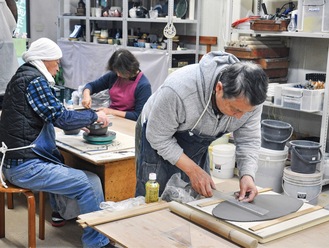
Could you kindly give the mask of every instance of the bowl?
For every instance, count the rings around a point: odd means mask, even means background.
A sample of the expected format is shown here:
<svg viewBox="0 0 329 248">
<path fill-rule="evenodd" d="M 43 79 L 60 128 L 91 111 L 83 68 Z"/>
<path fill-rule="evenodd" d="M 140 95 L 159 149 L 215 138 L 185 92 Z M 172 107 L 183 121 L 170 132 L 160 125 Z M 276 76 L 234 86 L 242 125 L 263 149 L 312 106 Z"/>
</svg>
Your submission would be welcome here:
<svg viewBox="0 0 329 248">
<path fill-rule="evenodd" d="M 88 128 L 90 132 L 88 133 L 91 135 L 97 135 L 95 136 L 105 135 L 107 133 L 109 125 L 105 127 L 102 127 L 103 123 L 101 122 L 96 122 L 86 127 Z"/>
<path fill-rule="evenodd" d="M 97 38 L 98 43 L 103 44 L 107 44 L 108 43 L 108 39 L 106 38 Z"/>
<path fill-rule="evenodd" d="M 65 135 L 75 135 L 79 134 L 80 130 L 80 127 L 79 129 L 67 130 L 63 130 Z"/>
</svg>

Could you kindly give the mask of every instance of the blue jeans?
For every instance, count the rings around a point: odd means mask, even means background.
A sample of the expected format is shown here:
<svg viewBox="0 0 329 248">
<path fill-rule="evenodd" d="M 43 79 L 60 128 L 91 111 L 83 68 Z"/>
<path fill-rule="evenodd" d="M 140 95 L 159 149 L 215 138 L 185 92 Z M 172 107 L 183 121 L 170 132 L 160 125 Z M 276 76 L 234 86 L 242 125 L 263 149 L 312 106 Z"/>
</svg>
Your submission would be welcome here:
<svg viewBox="0 0 329 248">
<path fill-rule="evenodd" d="M 62 164 L 54 163 L 39 159 L 31 159 L 17 166 L 12 167 L 9 169 L 4 167 L 3 172 L 7 180 L 16 185 L 25 188 L 37 191 L 42 191 L 54 194 L 59 194 L 71 199 L 76 199 L 81 213 L 82 214 L 100 210 L 99 205 L 104 199 L 102 187 L 100 180 L 97 175 L 72 168 Z M 109 243 L 109 239 L 92 228 L 88 227 L 83 229 L 82 242 L 84 247 L 96 248 L 101 247 Z M 51 197 L 51 204 L 54 211 L 58 210 L 54 204 L 53 197 Z"/>
</svg>

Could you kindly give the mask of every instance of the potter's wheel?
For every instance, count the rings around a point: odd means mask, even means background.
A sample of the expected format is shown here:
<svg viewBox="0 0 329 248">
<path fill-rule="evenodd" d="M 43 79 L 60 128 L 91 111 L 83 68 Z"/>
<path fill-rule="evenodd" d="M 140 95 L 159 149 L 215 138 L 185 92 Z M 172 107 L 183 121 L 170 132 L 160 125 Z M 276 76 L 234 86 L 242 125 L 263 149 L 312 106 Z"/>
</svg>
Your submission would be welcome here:
<svg viewBox="0 0 329 248">
<path fill-rule="evenodd" d="M 289 214 L 295 212 L 302 206 L 304 202 L 302 200 L 284 195 L 261 194 L 257 196 L 251 204 L 254 204 L 262 208 L 269 210 L 269 213 L 262 216 L 234 205 L 226 201 L 219 203 L 213 210 L 212 214 L 216 217 L 222 219 L 231 221 L 246 222 L 268 220 L 275 219 Z"/>
<path fill-rule="evenodd" d="M 108 131 L 105 135 L 101 135 L 97 136 L 98 135 L 91 135 L 86 132 L 83 133 L 83 139 L 86 140 L 87 143 L 98 145 L 108 144 L 112 143 L 112 142 L 116 137 L 116 133 L 112 131 Z"/>
</svg>

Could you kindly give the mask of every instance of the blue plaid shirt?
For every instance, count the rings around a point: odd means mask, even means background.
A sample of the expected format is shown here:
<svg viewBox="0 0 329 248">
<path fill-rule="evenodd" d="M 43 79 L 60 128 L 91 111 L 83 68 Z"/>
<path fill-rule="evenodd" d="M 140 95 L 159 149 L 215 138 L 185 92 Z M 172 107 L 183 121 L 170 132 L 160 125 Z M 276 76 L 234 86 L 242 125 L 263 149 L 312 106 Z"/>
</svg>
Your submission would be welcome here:
<svg viewBox="0 0 329 248">
<path fill-rule="evenodd" d="M 26 96 L 28 101 L 30 105 L 37 114 L 46 122 L 50 122 L 54 124 L 54 126 L 58 127 L 62 129 L 69 130 L 80 128 L 87 126 L 96 121 L 98 117 L 96 113 L 92 110 L 76 111 L 70 111 L 66 109 L 60 101 L 56 98 L 56 94 L 55 89 L 50 86 L 47 80 L 43 77 L 38 77 L 29 83 L 27 90 Z"/>
<path fill-rule="evenodd" d="M 63 105 L 56 97 L 55 89 L 49 86 L 49 84 L 44 77 L 38 77 L 29 84 L 27 88 L 27 99 L 30 105 L 37 114 L 46 122 L 52 122 L 62 115 L 65 109 Z"/>
</svg>

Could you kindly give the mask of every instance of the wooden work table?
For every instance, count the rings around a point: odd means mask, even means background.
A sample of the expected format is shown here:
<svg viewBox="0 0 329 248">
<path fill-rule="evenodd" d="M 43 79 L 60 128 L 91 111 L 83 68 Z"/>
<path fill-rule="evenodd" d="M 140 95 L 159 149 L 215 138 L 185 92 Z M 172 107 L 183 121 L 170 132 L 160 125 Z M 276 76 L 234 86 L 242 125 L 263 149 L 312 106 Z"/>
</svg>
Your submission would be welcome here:
<svg viewBox="0 0 329 248">
<path fill-rule="evenodd" d="M 99 176 L 103 186 L 105 201 L 119 201 L 134 197 L 135 191 L 136 178 L 135 161 L 134 148 L 135 122 L 127 119 L 111 116 L 110 118 L 112 125 L 109 129 L 118 133 L 114 141 L 122 143 L 129 141 L 128 147 L 130 148 L 106 152 L 107 151 L 89 152 L 92 147 L 99 148 L 100 146 L 84 143 L 82 136 L 83 131 L 82 130 L 78 136 L 64 135 L 62 130 L 57 130 L 56 138 L 56 142 L 65 160 L 65 164 L 75 168 L 93 172 Z M 76 145 L 79 140 L 83 144 L 79 146 Z M 86 150 L 80 149 L 84 146 Z"/>
<path fill-rule="evenodd" d="M 253 248 L 258 247 L 263 248 L 267 247 L 276 248 L 289 247 L 310 248 L 308 247 L 317 248 L 327 247 L 329 242 L 329 221 L 311 226 L 305 225 L 297 226 L 297 231 L 286 230 L 281 237 L 281 233 L 272 240 L 264 242 L 259 241 L 240 229 L 236 228 L 222 220 L 216 218 L 211 215 L 204 214 L 200 215 L 200 221 L 196 223 L 195 218 L 197 214 L 187 211 L 184 217 L 176 212 L 170 203 L 160 202 L 143 205 L 129 209 L 116 212 L 111 212 L 104 210 L 78 216 L 78 221 L 82 227 L 89 226 L 99 231 L 118 243 L 122 247 L 215 247 L 246 247 Z M 222 183 L 217 184 L 217 188 L 224 188 L 223 193 L 236 188 L 236 183 L 229 180 L 223 180 Z"/>
</svg>

